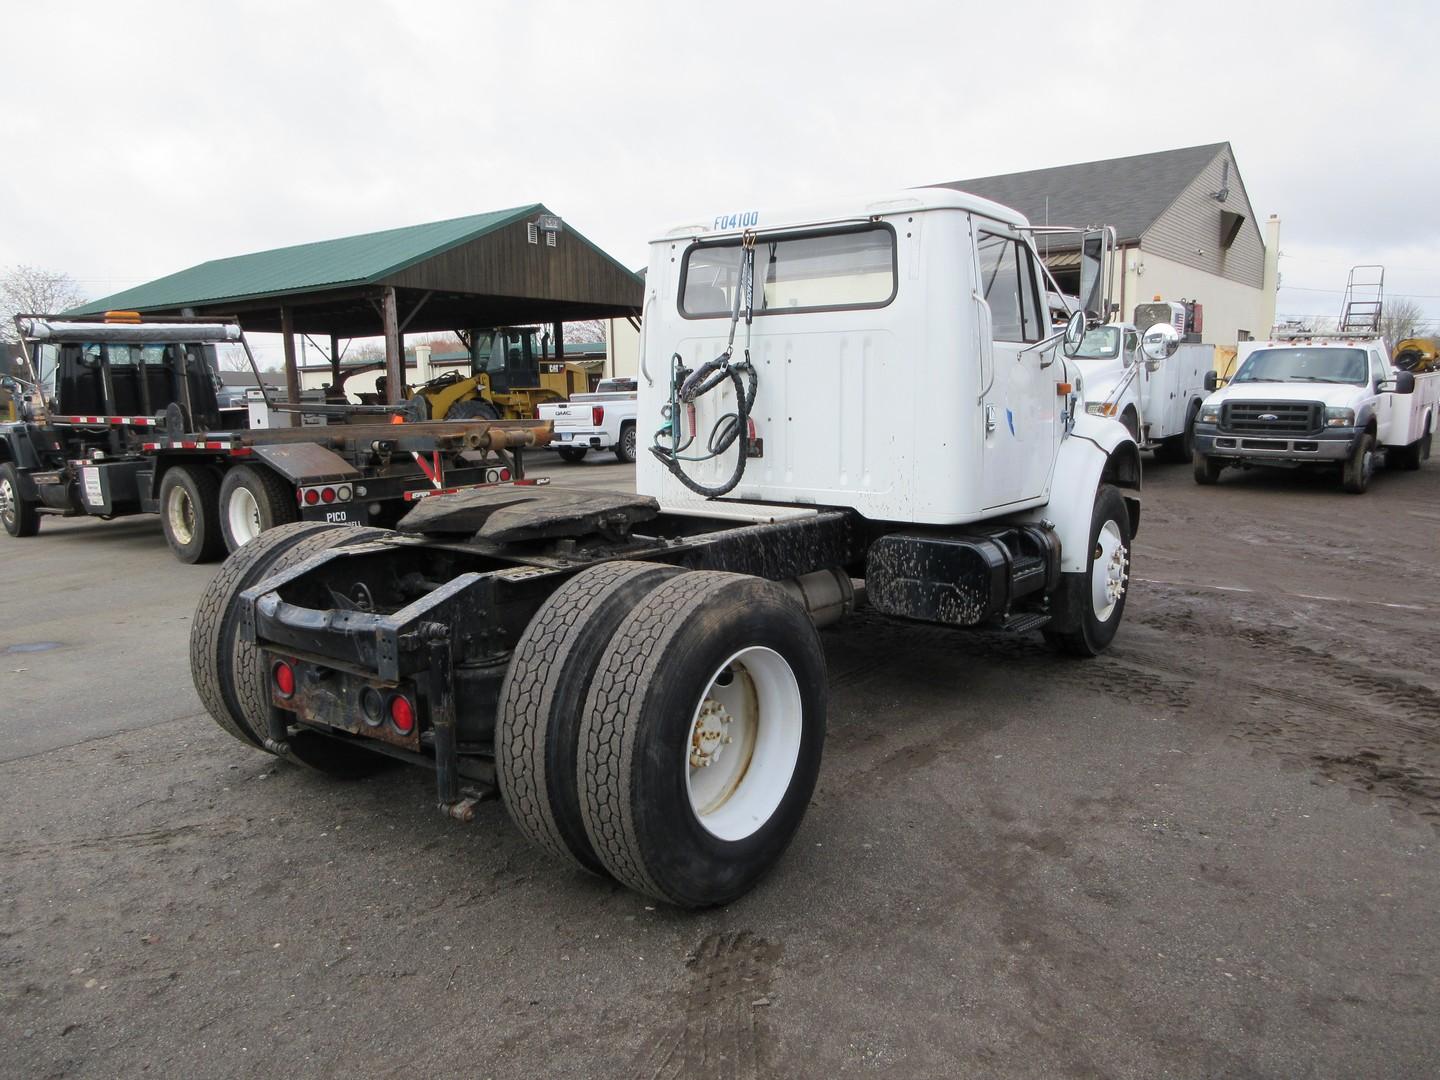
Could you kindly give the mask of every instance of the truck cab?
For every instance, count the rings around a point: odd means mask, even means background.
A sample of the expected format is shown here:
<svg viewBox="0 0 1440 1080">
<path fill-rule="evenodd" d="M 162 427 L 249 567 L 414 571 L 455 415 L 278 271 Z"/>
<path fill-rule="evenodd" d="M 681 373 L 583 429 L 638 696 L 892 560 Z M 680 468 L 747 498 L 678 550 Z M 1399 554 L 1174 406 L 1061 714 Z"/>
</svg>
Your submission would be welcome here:
<svg viewBox="0 0 1440 1080">
<path fill-rule="evenodd" d="M 1084 378 L 1085 409 L 1092 415 L 1118 418 L 1142 449 L 1153 451 L 1158 461 L 1179 462 L 1190 461 L 1193 426 L 1204 396 L 1204 375 L 1214 367 L 1214 347 L 1200 343 L 1196 314 L 1201 306 L 1190 301 L 1156 302 L 1136 306 L 1133 322 L 1108 324 L 1089 329 L 1076 357 Z M 1174 351 L 1160 358 L 1148 356 L 1143 349 L 1146 332 L 1158 324 L 1176 328 Z"/>
<path fill-rule="evenodd" d="M 1240 344 L 1235 374 L 1222 389 L 1212 376 L 1212 392 L 1202 405 L 1195 431 L 1194 470 L 1200 484 L 1214 483 L 1225 467 L 1267 465 L 1291 468 L 1328 465 L 1339 469 L 1345 490 L 1359 494 L 1367 489 L 1376 466 L 1392 461 L 1415 469 L 1428 457 L 1440 372 L 1416 374 L 1395 368 L 1384 340 L 1376 336 L 1301 334 L 1279 339 Z"/>
</svg>

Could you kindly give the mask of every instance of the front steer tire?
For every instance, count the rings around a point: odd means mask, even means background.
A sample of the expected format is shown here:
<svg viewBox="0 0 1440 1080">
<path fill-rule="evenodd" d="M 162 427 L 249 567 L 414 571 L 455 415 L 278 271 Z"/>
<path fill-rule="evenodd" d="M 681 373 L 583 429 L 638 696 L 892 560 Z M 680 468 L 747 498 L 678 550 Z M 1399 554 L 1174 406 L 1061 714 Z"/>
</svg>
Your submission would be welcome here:
<svg viewBox="0 0 1440 1080">
<path fill-rule="evenodd" d="M 219 480 L 214 471 L 202 465 L 176 465 L 165 472 L 159 490 L 159 503 L 163 534 L 177 558 L 184 563 L 193 564 L 215 561 L 225 555 L 225 542 L 220 521 Z"/>
<path fill-rule="evenodd" d="M 1341 470 L 1341 486 L 1345 492 L 1353 494 L 1364 494 L 1368 489 L 1374 473 L 1375 457 L 1375 437 L 1368 430 L 1360 438 L 1350 456 L 1344 463 Z"/>
<path fill-rule="evenodd" d="M 1041 630 L 1043 638 L 1056 652 L 1084 658 L 1096 657 L 1110 645 L 1123 618 L 1129 583 L 1130 519 L 1123 497 L 1115 486 L 1102 485 L 1097 492 L 1089 535 L 1086 572 L 1063 574 L 1060 588 L 1052 598 L 1052 622 Z M 1095 594 L 1111 578 L 1118 586 L 1118 598 L 1103 606 Z M 1122 557 L 1115 561 L 1117 549 Z"/>
<path fill-rule="evenodd" d="M 0 465 L 0 514 L 0 523 L 11 537 L 22 538 L 34 536 L 39 531 L 40 517 L 35 503 L 23 498 L 18 472 L 13 462 L 6 462 Z"/>
<path fill-rule="evenodd" d="M 650 592 L 621 624 L 600 661 L 581 721 L 577 776 L 585 828 L 598 858 L 615 878 L 631 888 L 684 908 L 730 903 L 751 889 L 783 853 L 802 821 L 817 779 L 824 739 L 827 692 L 824 655 L 815 628 L 802 606 L 779 586 L 755 577 L 709 571 L 685 573 Z M 729 731 L 739 740 L 726 748 L 722 733 Z M 695 763 L 722 766 L 712 774 Z"/>
<path fill-rule="evenodd" d="M 1224 467 L 1223 462 L 1213 457 L 1194 451 L 1192 455 L 1193 476 L 1196 484 L 1204 486 L 1210 486 L 1216 484 Z"/>
<path fill-rule="evenodd" d="M 585 569 L 551 594 L 532 619 L 517 644 L 500 691 L 495 742 L 497 774 L 502 800 L 514 823 L 528 839 L 562 859 L 601 876 L 607 873 L 586 835 L 576 780 L 577 749 L 581 716 L 596 668 L 614 633 L 640 600 L 663 582 L 683 572 L 678 568 L 655 563 L 615 561 Z"/>
</svg>

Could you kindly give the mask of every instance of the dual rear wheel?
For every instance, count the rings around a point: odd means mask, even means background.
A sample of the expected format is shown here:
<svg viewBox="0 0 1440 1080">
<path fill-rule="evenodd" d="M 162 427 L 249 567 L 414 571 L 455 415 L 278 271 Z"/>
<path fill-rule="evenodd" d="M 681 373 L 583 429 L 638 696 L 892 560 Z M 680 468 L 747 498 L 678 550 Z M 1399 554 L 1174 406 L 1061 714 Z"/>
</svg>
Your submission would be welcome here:
<svg viewBox="0 0 1440 1080">
<path fill-rule="evenodd" d="M 497 770 L 504 803 L 523 833 L 538 844 L 590 872 L 607 873 L 632 888 L 681 906 L 696 907 L 725 903 L 747 892 L 779 857 L 800 825 L 817 778 L 825 731 L 826 669 L 818 634 L 803 607 L 779 586 L 761 579 L 728 573 L 684 571 L 652 564 L 615 561 L 583 571 L 549 598 L 524 632 L 502 689 L 496 735 Z"/>
</svg>

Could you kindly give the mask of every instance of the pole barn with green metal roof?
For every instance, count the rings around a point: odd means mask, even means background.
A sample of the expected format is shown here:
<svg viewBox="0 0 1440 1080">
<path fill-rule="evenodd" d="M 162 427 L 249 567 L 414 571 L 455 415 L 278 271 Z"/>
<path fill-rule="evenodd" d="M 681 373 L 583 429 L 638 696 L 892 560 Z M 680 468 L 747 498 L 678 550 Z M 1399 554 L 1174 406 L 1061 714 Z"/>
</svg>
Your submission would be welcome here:
<svg viewBox="0 0 1440 1080">
<path fill-rule="evenodd" d="M 516 208 L 212 260 L 75 308 L 70 315 L 129 309 L 151 315 L 236 315 L 248 331 L 283 335 L 288 398 L 299 400 L 300 386 L 295 347 L 296 334 L 329 336 L 331 363 L 339 380 L 340 338 L 384 336 L 388 400 L 396 404 L 403 396 L 403 338 L 406 333 L 457 331 L 532 324 L 551 324 L 558 358 L 564 356 L 560 323 L 585 319 L 638 318 L 642 302 L 643 280 L 570 227 L 540 203 Z"/>
</svg>

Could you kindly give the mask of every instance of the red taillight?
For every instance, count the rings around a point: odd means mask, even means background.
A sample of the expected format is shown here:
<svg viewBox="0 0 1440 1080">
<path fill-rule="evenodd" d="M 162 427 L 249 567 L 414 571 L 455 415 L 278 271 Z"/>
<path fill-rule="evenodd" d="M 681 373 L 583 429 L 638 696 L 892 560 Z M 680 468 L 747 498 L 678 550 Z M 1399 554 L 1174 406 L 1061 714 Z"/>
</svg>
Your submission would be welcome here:
<svg viewBox="0 0 1440 1080">
<path fill-rule="evenodd" d="M 295 674 L 291 665 L 284 661 L 277 661 L 272 667 L 272 676 L 275 687 L 280 696 L 286 698 L 293 696 L 295 689 Z"/>
<path fill-rule="evenodd" d="M 502 468 L 499 473 L 499 478 L 501 482 L 509 481 L 511 475 L 508 468 Z"/>
<path fill-rule="evenodd" d="M 603 426 L 604 420 L 604 406 L 595 404 L 592 408 L 592 420 L 593 426 L 598 427 Z"/>
<path fill-rule="evenodd" d="M 314 489 L 309 489 L 304 492 L 304 500 L 307 505 L 315 505 L 319 500 L 319 493 Z"/>
<path fill-rule="evenodd" d="M 403 735 L 409 735 L 415 728 L 415 717 L 414 708 L 409 699 L 402 695 L 397 694 L 391 697 L 389 703 L 389 713 L 391 721 L 397 731 Z"/>
<path fill-rule="evenodd" d="M 324 503 L 333 503 L 336 498 L 336 490 L 330 487 L 325 487 L 321 493 L 321 498 Z"/>
<path fill-rule="evenodd" d="M 542 419 L 541 408 L 537 405 L 534 411 L 534 419 L 538 420 Z"/>
</svg>

